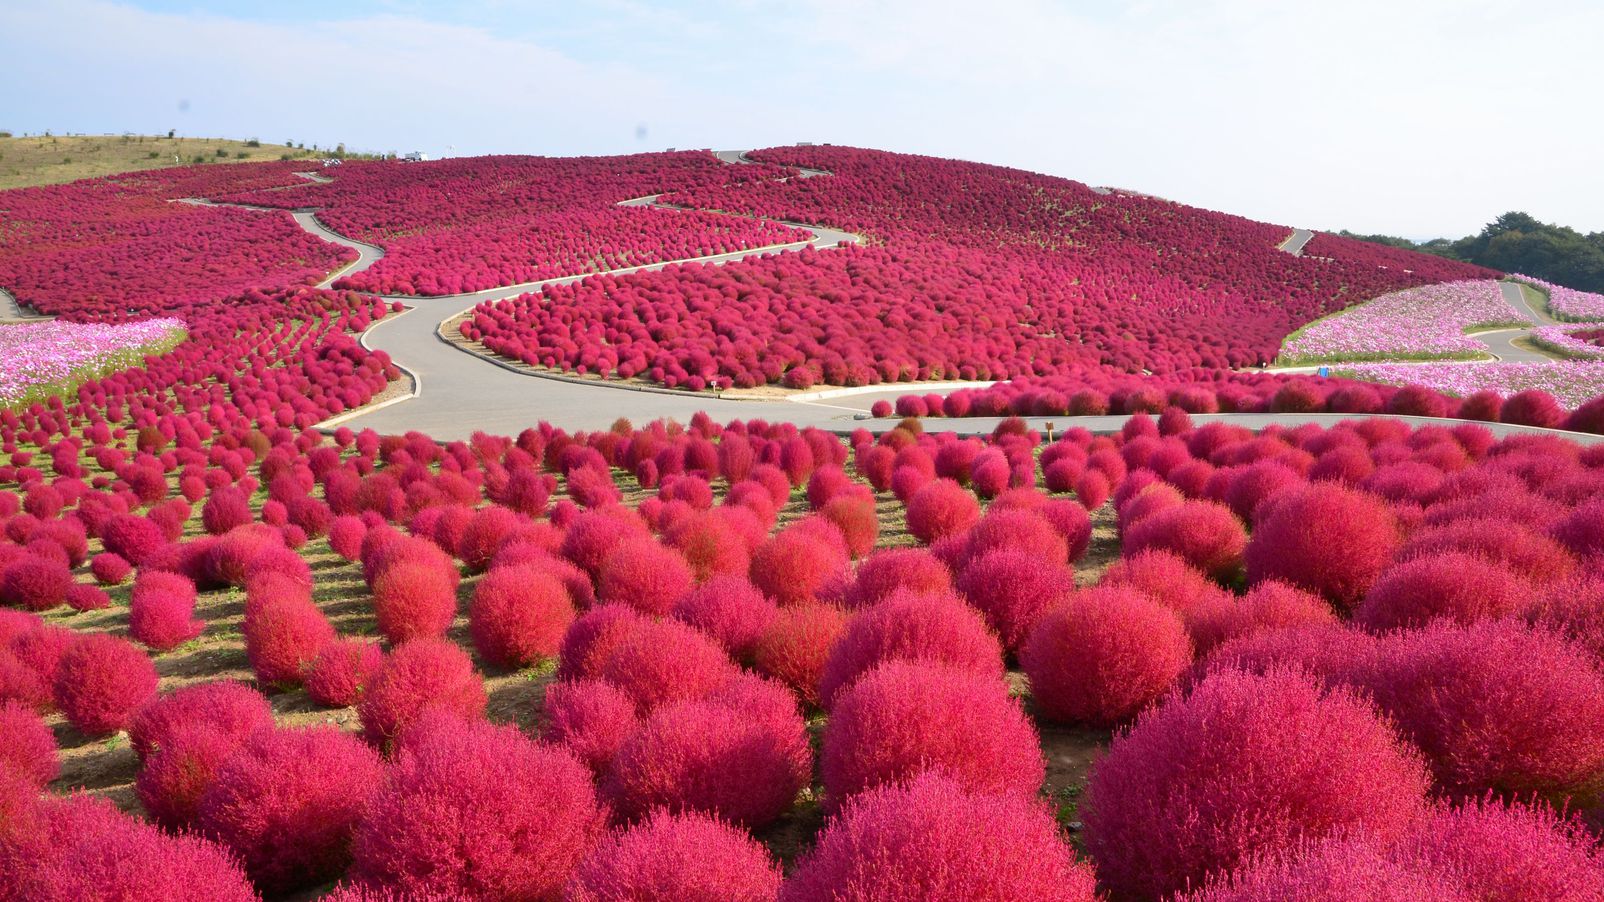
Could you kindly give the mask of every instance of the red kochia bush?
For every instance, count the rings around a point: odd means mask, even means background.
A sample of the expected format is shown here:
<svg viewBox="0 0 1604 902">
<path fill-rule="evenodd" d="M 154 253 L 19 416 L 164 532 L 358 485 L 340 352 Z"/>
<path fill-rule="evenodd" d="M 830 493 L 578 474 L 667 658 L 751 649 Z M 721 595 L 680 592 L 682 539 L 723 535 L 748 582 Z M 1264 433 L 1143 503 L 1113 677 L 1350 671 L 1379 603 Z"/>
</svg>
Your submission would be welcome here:
<svg viewBox="0 0 1604 902">
<path fill-rule="evenodd" d="M 1385 845 L 1368 836 L 1303 843 L 1283 853 L 1262 856 L 1229 873 L 1212 875 L 1204 888 L 1176 897 L 1177 902 L 1341 902 L 1363 899 L 1367 902 L 1417 902 L 1426 898 L 1438 902 L 1470 902 L 1481 897 L 1465 894 L 1450 874 L 1400 861 Z"/>
<path fill-rule="evenodd" d="M 941 770 L 972 792 L 1012 792 L 1033 797 L 1044 779 L 1044 767 L 1037 734 L 1001 679 L 958 671 L 935 664 L 888 661 L 862 677 L 839 696 L 826 727 L 821 757 L 822 780 L 830 803 L 837 806 L 851 796 L 877 786 L 901 781 L 927 770 Z"/>
<path fill-rule="evenodd" d="M 498 568 L 485 575 L 476 586 L 470 611 L 470 631 L 475 647 L 483 658 L 498 666 L 512 668 L 528 666 L 556 655 L 565 632 L 576 616 L 572 602 L 562 582 L 537 565 L 528 564 Z"/>
<path fill-rule="evenodd" d="M 1563 520 L 1553 528 L 1554 537 L 1577 556 L 1587 558 L 1604 559 L 1604 498 L 1579 505 Z"/>
<path fill-rule="evenodd" d="M 617 816 L 633 820 L 656 808 L 707 813 L 750 829 L 762 828 L 786 812 L 812 773 L 812 755 L 803 721 L 797 711 L 794 697 L 781 685 L 750 676 L 733 692 L 720 692 L 702 700 L 681 702 L 658 709 L 616 753 L 601 785 Z"/>
<path fill-rule="evenodd" d="M 1207 577 L 1178 556 L 1168 551 L 1143 551 L 1116 560 L 1105 572 L 1099 584 L 1107 586 L 1128 586 L 1143 592 L 1153 599 L 1185 616 L 1200 605 L 1219 593 L 1219 588 L 1211 583 Z"/>
<path fill-rule="evenodd" d="M 446 559 L 421 554 L 392 560 L 372 583 L 374 608 L 380 630 L 391 643 L 402 643 L 411 639 L 443 636 L 456 616 L 458 574 Z"/>
<path fill-rule="evenodd" d="M 261 693 L 242 683 L 230 680 L 218 680 L 184 687 L 149 701 L 139 709 L 127 726 L 130 743 L 136 754 L 144 757 L 167 745 L 179 730 L 203 725 L 237 741 L 242 740 L 258 729 L 273 725 L 273 714 L 269 702 Z"/>
<path fill-rule="evenodd" d="M 1147 550 L 1163 550 L 1172 552 L 1215 580 L 1228 581 L 1240 570 L 1248 536 L 1242 523 L 1226 506 L 1204 501 L 1189 501 L 1177 506 L 1156 512 L 1131 526 L 1124 536 L 1123 549 L 1130 554 Z"/>
<path fill-rule="evenodd" d="M 1087 846 L 1098 865 L 1099 878 L 1113 893 L 1151 899 L 1199 885 L 1211 875 L 1223 874 L 1256 856 L 1293 848 L 1297 843 L 1347 831 L 1366 831 L 1384 843 L 1401 835 L 1422 813 L 1428 780 L 1424 765 L 1369 705 L 1343 690 L 1326 691 L 1304 676 L 1280 670 L 1262 677 L 1227 670 L 1204 679 L 1187 697 L 1174 698 L 1142 715 L 1130 731 L 1118 736 L 1094 770 L 1081 807 Z"/>
<path fill-rule="evenodd" d="M 1028 553 L 1002 547 L 971 559 L 958 580 L 958 587 L 970 604 L 984 613 L 988 622 L 1009 651 L 1018 651 L 1033 627 L 1044 614 L 1074 589 L 1074 570 L 1067 564 L 1046 562 Z"/>
<path fill-rule="evenodd" d="M 277 584 L 249 593 L 243 629 L 247 655 L 258 682 L 267 685 L 296 685 L 301 681 L 304 668 L 335 635 L 334 629 L 322 612 L 312 601 L 306 588 Z"/>
<path fill-rule="evenodd" d="M 844 629 L 848 619 L 846 614 L 834 606 L 822 604 L 803 604 L 780 610 L 756 645 L 753 655 L 756 668 L 761 672 L 784 682 L 807 704 L 816 706 L 821 702 L 818 689 L 831 647 Z"/>
<path fill-rule="evenodd" d="M 602 679 L 616 686 L 632 699 L 643 715 L 664 704 L 701 697 L 725 684 L 738 673 L 739 669 L 716 642 L 696 629 L 676 621 L 644 621 L 623 635 L 616 646 L 608 653 L 597 674 Z"/>
<path fill-rule="evenodd" d="M 0 774 L 8 770 L 41 788 L 56 778 L 59 772 L 56 743 L 53 734 L 40 716 L 29 708 L 15 701 L 0 701 Z"/>
<path fill-rule="evenodd" d="M 1562 821 L 1546 807 L 1475 799 L 1460 807 L 1440 809 L 1407 835 L 1391 854 L 1417 869 L 1451 873 L 1470 898 L 1508 902 L 1547 902 L 1551 900 L 1596 900 L 1604 883 L 1604 859 L 1596 842 L 1573 821 Z"/>
<path fill-rule="evenodd" d="M 1325 482 L 1302 488 L 1289 488 L 1279 493 L 1263 511 L 1245 553 L 1249 583 L 1275 578 L 1320 594 L 1344 610 L 1353 607 L 1372 586 L 1399 546 L 1400 537 L 1396 519 L 1385 504 L 1371 496 Z"/>
<path fill-rule="evenodd" d="M 73 583 L 72 573 L 64 560 L 53 560 L 28 554 L 4 566 L 0 574 L 0 602 L 15 605 L 31 611 L 45 611 L 63 604 Z"/>
<path fill-rule="evenodd" d="M 196 599 L 196 587 L 189 579 L 179 574 L 152 571 L 139 574 L 132 589 L 129 610 L 129 629 L 132 637 L 152 648 L 163 650 L 171 649 L 200 635 L 206 624 L 193 616 Z"/>
<path fill-rule="evenodd" d="M 167 545 L 168 541 L 159 526 L 151 520 L 134 514 L 120 514 L 112 517 L 102 525 L 99 536 L 105 549 L 120 556 L 136 566 L 142 565 L 146 559 Z"/>
<path fill-rule="evenodd" d="M 694 812 L 675 814 L 656 810 L 640 823 L 603 841 L 588 854 L 565 889 L 565 902 L 775 902 L 780 889 L 782 873 L 767 850 L 748 834 L 712 817 Z"/>
<path fill-rule="evenodd" d="M 925 549 L 913 548 L 893 548 L 876 552 L 862 561 L 857 568 L 853 585 L 847 595 L 848 603 L 857 608 L 869 607 L 882 600 L 900 587 L 919 593 L 932 594 L 950 591 L 952 587 L 952 574 L 942 562 Z"/>
<path fill-rule="evenodd" d="M 864 673 L 887 661 L 915 661 L 943 665 L 975 674 L 1000 679 L 1002 672 L 1002 648 L 977 611 L 953 594 L 923 595 L 900 589 L 875 606 L 859 612 L 849 620 L 844 631 L 831 648 L 819 684 L 819 693 L 825 707 L 832 707 L 838 694 Z"/>
<path fill-rule="evenodd" d="M 1396 564 L 1384 571 L 1354 612 L 1354 622 L 1377 632 L 1402 627 L 1421 627 L 1437 618 L 1463 624 L 1504 617 L 1525 609 L 1534 601 L 1533 587 L 1508 569 L 1477 556 L 1454 552 L 1445 552 L 1420 556 Z"/>
<path fill-rule="evenodd" d="M 840 576 L 849 566 L 849 552 L 845 541 L 835 524 L 815 515 L 779 531 L 754 550 L 749 572 L 752 583 L 783 607 L 817 599 L 819 591 L 827 582 Z"/>
<path fill-rule="evenodd" d="M 546 718 L 541 737 L 544 741 L 564 747 L 594 771 L 600 773 L 606 769 L 619 749 L 641 727 L 633 701 L 618 688 L 599 680 L 585 679 L 552 683 L 546 688 L 544 712 Z"/>
<path fill-rule="evenodd" d="M 251 522 L 252 518 L 248 497 L 238 489 L 231 486 L 215 489 L 202 508 L 202 522 L 207 532 L 213 535 L 222 535 L 237 527 Z"/>
<path fill-rule="evenodd" d="M 218 770 L 235 752 L 243 740 L 201 723 L 193 725 L 178 725 L 161 747 L 146 756 L 136 777 L 135 791 L 147 815 L 157 823 L 173 831 L 193 827 L 201 799 L 214 780 Z"/>
<path fill-rule="evenodd" d="M 383 773 L 378 755 L 357 738 L 328 725 L 300 730 L 262 730 L 255 733 L 220 767 L 213 782 L 201 799 L 197 822 L 204 834 L 222 841 L 239 855 L 249 876 L 263 891 L 276 894 L 329 881 L 344 871 L 350 860 L 350 837 L 369 798 L 379 787 Z"/>
<path fill-rule="evenodd" d="M 1423 750 L 1440 785 L 1451 792 L 1472 796 L 1489 791 L 1524 798 L 1536 793 L 1559 804 L 1574 796 L 1590 799 L 1604 784 L 1604 680 L 1590 656 L 1580 647 L 1514 621 L 1487 621 L 1467 626 L 1439 623 L 1425 629 L 1384 638 L 1374 662 L 1361 678 L 1382 709 L 1396 720 L 1403 734 Z"/>
<path fill-rule="evenodd" d="M 795 873 L 781 889 L 781 902 L 824 902 L 911 899 L 939 900 L 1089 902 L 1097 898 L 1093 870 L 1079 861 L 1062 838 L 1051 812 L 1037 800 L 1010 793 L 996 794 L 972 791 L 944 774 L 926 772 L 904 783 L 871 790 L 849 800 L 822 832 L 816 845 L 800 860 Z"/>
<path fill-rule="evenodd" d="M 32 815 L 39 818 L 42 842 L 36 840 L 37 849 L 17 857 L 24 863 L 0 889 L 10 891 L 9 898 L 34 902 L 76 902 L 88 899 L 138 899 L 208 900 L 212 902 L 255 902 L 259 897 L 231 855 L 221 845 L 192 836 L 171 836 L 156 827 L 116 811 L 108 801 L 81 795 L 66 799 L 45 801 Z M 6 857 L 5 840 L 0 838 L 0 861 Z"/>
<path fill-rule="evenodd" d="M 1200 658 L 1220 644 L 1231 639 L 1268 630 L 1315 625 L 1335 625 L 1339 621 L 1330 606 L 1320 597 L 1277 580 L 1267 580 L 1254 585 L 1245 596 L 1238 598 L 1223 592 L 1211 595 L 1207 600 L 1187 611 L 1183 619 L 1192 638 L 1195 652 Z"/>
<path fill-rule="evenodd" d="M 980 518 L 980 506 L 975 497 L 954 481 L 938 478 L 917 490 L 906 502 L 906 519 L 908 530 L 922 542 L 928 545 L 945 536 L 969 529 Z"/>
<path fill-rule="evenodd" d="M 109 552 L 95 555 L 91 562 L 91 573 L 101 585 L 115 585 L 124 581 L 132 570 L 132 565 L 120 556 Z"/>
<path fill-rule="evenodd" d="M 598 676 L 607 659 L 619 645 L 644 623 L 648 622 L 645 616 L 624 605 L 598 605 L 578 618 L 565 633 L 558 654 L 559 661 L 558 676 L 563 679 L 586 679 Z"/>
<path fill-rule="evenodd" d="M 338 637 L 325 643 L 306 667 L 304 685 L 309 696 L 320 705 L 331 707 L 344 707 L 356 704 L 361 699 L 364 692 L 377 678 L 384 665 L 384 653 L 376 642 L 355 637 Z"/>
<path fill-rule="evenodd" d="M 648 536 L 625 541 L 615 546 L 602 561 L 596 599 L 603 604 L 624 604 L 643 613 L 660 616 L 667 615 L 679 599 L 694 586 L 695 578 L 689 564 L 678 551 L 664 546 Z"/>
<path fill-rule="evenodd" d="M 713 577 L 683 596 L 676 604 L 672 613 L 674 618 L 695 627 L 715 639 L 733 656 L 744 659 L 750 657 L 757 644 L 778 613 L 777 605 L 742 576 L 725 574 Z"/>
<path fill-rule="evenodd" d="M 1076 593 L 1045 616 L 1031 632 L 1020 655 L 1022 667 L 1030 678 L 1032 697 L 1045 716 L 1057 720 L 1109 726 L 1131 718 L 1163 695 L 1192 663 L 1192 645 L 1178 615 L 1133 589 L 1095 588 Z"/>
<path fill-rule="evenodd" d="M 511 727 L 493 726 L 486 722 L 461 722 L 435 714 L 405 744 L 358 826 L 352 846 L 355 879 L 408 896 L 430 892 L 471 899 L 556 899 L 604 824 L 588 770 L 564 750 L 538 745 Z"/>
<path fill-rule="evenodd" d="M 357 707 L 366 739 L 376 744 L 388 744 L 405 728 L 426 712 L 438 709 L 465 718 L 475 718 L 483 715 L 487 701 L 482 679 L 474 670 L 470 658 L 451 642 L 439 639 L 418 639 L 397 646 L 387 657 L 384 668 L 364 694 Z"/>
<path fill-rule="evenodd" d="M 104 633 L 87 633 L 78 636 L 62 655 L 55 674 L 53 687 L 55 701 L 70 723 L 82 733 L 93 736 L 114 733 L 126 727 L 134 713 L 156 690 L 157 674 L 153 663 L 138 647 L 129 642 Z"/>
</svg>

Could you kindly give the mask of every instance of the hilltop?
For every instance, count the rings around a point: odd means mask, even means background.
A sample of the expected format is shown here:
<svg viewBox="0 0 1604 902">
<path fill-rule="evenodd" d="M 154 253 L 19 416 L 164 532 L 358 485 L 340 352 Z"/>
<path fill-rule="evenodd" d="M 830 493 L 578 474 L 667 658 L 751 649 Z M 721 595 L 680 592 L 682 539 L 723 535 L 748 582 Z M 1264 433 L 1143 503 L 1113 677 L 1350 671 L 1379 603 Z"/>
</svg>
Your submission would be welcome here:
<svg viewBox="0 0 1604 902">
<path fill-rule="evenodd" d="M 48 135 L 12 136 L 0 131 L 0 189 L 58 184 L 88 178 L 181 165 L 199 165 L 217 162 L 255 162 L 347 155 L 343 152 L 302 145 L 277 144 L 250 139 L 203 138 L 136 135 Z"/>
</svg>

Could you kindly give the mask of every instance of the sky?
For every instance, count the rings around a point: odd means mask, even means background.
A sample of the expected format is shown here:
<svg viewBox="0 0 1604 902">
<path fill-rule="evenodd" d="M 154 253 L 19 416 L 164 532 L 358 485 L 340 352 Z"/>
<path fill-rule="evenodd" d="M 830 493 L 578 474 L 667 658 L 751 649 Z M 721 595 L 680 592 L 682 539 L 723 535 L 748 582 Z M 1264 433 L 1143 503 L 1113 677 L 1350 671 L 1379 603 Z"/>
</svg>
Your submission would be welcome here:
<svg viewBox="0 0 1604 902">
<path fill-rule="evenodd" d="M 740 149 L 806 141 L 863 146 L 1006 165 L 1150 194 L 1286 225 L 1427 237 L 1467 235 L 1512 208 L 1587 231 L 1604 230 L 1604 122 L 1597 93 L 1604 80 L 1604 4 L 1593 0 L 1359 0 L 1330 3 L 1272 0 L 1140 0 L 1133 2 L 826 0 L 703 0 L 699 2 L 473 0 L 451 3 L 374 0 L 198 3 L 184 0 L 0 0 L 0 128 L 17 133 L 159 133 L 345 145 L 352 150 L 447 153 L 612 154 L 676 148 Z"/>
</svg>

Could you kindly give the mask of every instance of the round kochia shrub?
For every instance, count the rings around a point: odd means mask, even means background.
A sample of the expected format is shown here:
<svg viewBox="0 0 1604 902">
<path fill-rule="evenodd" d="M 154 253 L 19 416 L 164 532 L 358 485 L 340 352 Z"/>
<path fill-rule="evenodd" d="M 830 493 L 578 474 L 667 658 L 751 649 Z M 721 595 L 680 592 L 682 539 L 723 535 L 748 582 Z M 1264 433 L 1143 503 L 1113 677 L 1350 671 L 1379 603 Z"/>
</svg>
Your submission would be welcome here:
<svg viewBox="0 0 1604 902">
<path fill-rule="evenodd" d="M 784 687 L 752 676 L 757 685 L 733 700 L 718 692 L 704 700 L 683 702 L 659 708 L 616 753 L 601 786 L 617 817 L 637 819 L 654 808 L 707 813 L 750 829 L 762 828 L 784 813 L 812 774 L 812 756 L 805 728 L 792 696 Z"/>
<path fill-rule="evenodd" d="M 1283 853 L 1262 856 L 1227 874 L 1214 874 L 1204 888 L 1176 897 L 1177 902 L 1348 902 L 1361 899 L 1371 902 L 1417 902 L 1428 898 L 1434 902 L 1473 902 L 1480 897 L 1465 894 L 1449 874 L 1399 861 L 1384 844 L 1364 835 L 1350 839 L 1329 839 L 1301 844 Z"/>
<path fill-rule="evenodd" d="M 679 599 L 694 586 L 695 578 L 690 565 L 678 551 L 664 546 L 648 536 L 621 542 L 605 557 L 601 565 L 597 593 L 598 601 L 603 604 L 624 604 L 646 614 L 662 616 L 668 614 Z"/>
<path fill-rule="evenodd" d="M 767 850 L 748 834 L 704 814 L 655 811 L 640 823 L 613 835 L 592 849 L 564 890 L 565 902 L 774 902 L 781 888 L 781 871 Z"/>
<path fill-rule="evenodd" d="M 1398 563 L 1385 570 L 1353 613 L 1354 621 L 1374 631 L 1405 627 L 1420 627 L 1438 618 L 1462 624 L 1504 617 L 1526 609 L 1534 600 L 1534 590 L 1525 580 L 1506 568 L 1476 556 L 1453 551 L 1423 555 Z"/>
<path fill-rule="evenodd" d="M 1001 679 L 963 672 L 932 664 L 890 661 L 867 673 L 839 696 L 826 727 L 821 757 L 822 778 L 830 805 L 838 805 L 849 797 L 873 787 L 904 780 L 926 770 L 941 770 L 972 791 L 1035 794 L 1044 779 L 1043 759 L 1036 732 Z"/>
<path fill-rule="evenodd" d="M 304 668 L 335 635 L 334 629 L 322 612 L 312 601 L 306 588 L 280 585 L 276 587 L 249 592 L 243 630 L 247 655 L 258 682 L 265 685 L 295 685 L 301 681 Z"/>
<path fill-rule="evenodd" d="M 958 586 L 969 604 L 981 610 L 1008 650 L 1017 651 L 1022 647 L 1032 628 L 1044 614 L 1074 589 L 1074 572 L 1070 565 L 1043 561 L 1027 553 L 1002 547 L 971 559 L 958 580 Z"/>
<path fill-rule="evenodd" d="M 40 716 L 29 708 L 15 701 L 0 701 L 0 773 L 8 770 L 41 788 L 56 778 L 59 772 L 56 743 L 53 734 Z"/>
<path fill-rule="evenodd" d="M 475 647 L 484 659 L 498 666 L 512 668 L 528 666 L 556 655 L 565 632 L 576 616 L 570 596 L 562 582 L 537 565 L 527 564 L 496 568 L 482 578 L 475 588 L 470 613 L 470 631 Z"/>
<path fill-rule="evenodd" d="M 1441 787 L 1456 794 L 1477 795 L 1490 791 L 1516 797 L 1530 797 L 1534 792 L 1560 805 L 1572 797 L 1590 799 L 1604 787 L 1604 677 L 1584 648 L 1514 621 L 1486 621 L 1464 627 L 1441 622 L 1425 629 L 1384 637 L 1372 664 L 1359 677 L 1384 711 L 1394 718 L 1403 734 L 1423 750 Z"/>
<path fill-rule="evenodd" d="M 161 746 L 145 757 L 135 781 L 135 791 L 147 815 L 157 823 L 172 830 L 188 829 L 194 825 L 202 797 L 212 784 L 219 769 L 237 750 L 243 740 L 201 723 L 190 726 L 179 726 Z"/>
<path fill-rule="evenodd" d="M 465 718 L 482 717 L 487 701 L 482 679 L 474 669 L 468 656 L 453 643 L 440 639 L 418 639 L 398 646 L 387 656 L 384 668 L 363 695 L 357 709 L 366 738 L 377 745 L 389 744 L 405 728 L 425 713 L 437 709 Z"/>
<path fill-rule="evenodd" d="M 950 480 L 938 479 L 923 486 L 906 500 L 906 521 L 909 532 L 927 545 L 945 536 L 966 531 L 980 518 L 980 507 L 977 499 L 960 485 Z"/>
<path fill-rule="evenodd" d="M 1301 488 L 1287 488 L 1260 509 L 1260 518 L 1245 553 L 1249 583 L 1275 578 L 1320 594 L 1340 608 L 1352 608 L 1372 586 L 1399 547 L 1400 537 L 1396 520 L 1386 504 L 1372 496 L 1328 483 L 1320 483 Z"/>
<path fill-rule="evenodd" d="M 642 716 L 663 704 L 699 698 L 723 686 L 740 670 L 716 642 L 696 629 L 676 621 L 643 621 L 624 635 L 607 655 L 596 675 L 620 689 L 634 701 Z"/>
<path fill-rule="evenodd" d="M 38 819 L 41 834 L 25 844 L 16 857 L 22 863 L 0 887 L 6 898 L 36 902 L 76 902 L 89 899 L 163 899 L 220 902 L 255 902 L 259 897 L 232 856 L 220 845 L 191 835 L 169 835 L 153 825 L 120 813 L 106 800 L 80 795 L 65 799 L 44 801 L 27 816 Z M 0 838 L 0 862 L 11 856 L 5 838 Z"/>
<path fill-rule="evenodd" d="M 1391 854 L 1417 869 L 1451 873 L 1470 898 L 1506 902 L 1547 902 L 1551 900 L 1595 900 L 1604 886 L 1604 858 L 1596 841 L 1574 821 L 1561 819 L 1545 806 L 1474 799 L 1459 807 L 1439 809 L 1401 841 Z"/>
<path fill-rule="evenodd" d="M 492 899 L 556 899 L 603 826 L 589 771 L 565 751 L 535 744 L 512 727 L 498 727 L 482 721 L 464 722 L 436 713 L 409 736 L 357 828 L 352 847 L 354 861 L 352 875 L 361 882 L 391 889 L 399 895 L 438 893 L 455 898 Z"/>
<path fill-rule="evenodd" d="M 776 604 L 741 575 L 724 574 L 714 576 L 688 593 L 677 602 L 672 613 L 674 618 L 695 627 L 715 639 L 733 656 L 744 659 L 750 657 L 757 644 L 778 613 Z"/>
<path fill-rule="evenodd" d="M 187 728 L 202 726 L 215 730 L 237 741 L 242 740 L 256 730 L 273 724 L 272 708 L 265 696 L 245 684 L 228 679 L 183 687 L 173 692 L 153 699 L 140 708 L 127 727 L 130 744 L 138 755 L 144 757 L 169 744 L 175 733 Z"/>
<path fill-rule="evenodd" d="M 752 555 L 749 572 L 752 583 L 783 607 L 817 600 L 821 588 L 844 574 L 849 564 L 849 553 L 845 540 L 838 527 L 816 514 L 779 531 L 756 548 Z"/>
<path fill-rule="evenodd" d="M 1104 573 L 1099 585 L 1110 586 L 1127 586 L 1142 592 L 1161 604 L 1171 608 L 1185 616 L 1217 595 L 1220 590 L 1203 574 L 1173 552 L 1152 550 L 1134 553 L 1116 560 Z"/>
<path fill-rule="evenodd" d="M 458 574 L 445 558 L 419 554 L 393 560 L 378 574 L 373 583 L 373 605 L 380 630 L 391 643 L 403 643 L 411 639 L 443 636 L 456 616 Z"/>
<path fill-rule="evenodd" d="M 950 591 L 952 587 L 952 574 L 943 563 L 927 550 L 919 548 L 893 548 L 877 552 L 864 559 L 857 568 L 853 585 L 847 595 L 848 604 L 858 608 L 869 607 L 885 598 L 897 589 L 908 589 L 915 592 L 930 594 Z"/>
<path fill-rule="evenodd" d="M 1156 512 L 1133 524 L 1124 536 L 1123 549 L 1131 554 L 1147 550 L 1162 550 L 1174 553 L 1205 574 L 1217 580 L 1228 581 L 1240 570 L 1247 537 L 1243 524 L 1225 505 L 1202 501 L 1190 501 Z"/>
<path fill-rule="evenodd" d="M 849 620 L 841 637 L 832 645 L 818 686 L 825 707 L 832 707 L 837 694 L 862 675 L 887 660 L 915 661 L 939 664 L 1000 680 L 1002 673 L 1002 648 L 977 612 L 953 594 L 922 595 L 900 589 L 874 607 L 859 612 Z"/>
<path fill-rule="evenodd" d="M 760 672 L 782 681 L 807 704 L 815 706 L 820 704 L 819 686 L 831 648 L 846 626 L 848 615 L 834 606 L 822 604 L 805 604 L 781 609 L 757 643 L 753 653 L 753 663 Z"/>
<path fill-rule="evenodd" d="M 138 647 L 129 642 L 104 633 L 86 633 L 77 637 L 61 656 L 54 677 L 53 690 L 56 703 L 71 724 L 82 733 L 90 736 L 111 734 L 125 728 L 136 710 L 155 692 L 158 680 L 154 664 Z"/>
<path fill-rule="evenodd" d="M 376 642 L 355 637 L 339 637 L 326 642 L 306 668 L 304 684 L 309 696 L 319 704 L 328 707 L 344 707 L 356 704 L 384 668 L 384 653 Z"/>
<path fill-rule="evenodd" d="M 1306 676 L 1280 670 L 1261 676 L 1227 670 L 1207 677 L 1188 696 L 1174 698 L 1142 715 L 1128 733 L 1120 734 L 1094 769 L 1081 807 L 1087 846 L 1098 865 L 1099 879 L 1115 894 L 1152 899 L 1198 885 L 1257 856 L 1290 849 L 1300 842 L 1349 831 L 1367 832 L 1384 842 L 1397 838 L 1423 813 L 1428 776 L 1420 759 L 1366 703 L 1344 690 L 1325 691 Z"/>
<path fill-rule="evenodd" d="M 902 783 L 868 791 L 847 801 L 781 889 L 781 902 L 886 902 L 903 899 L 940 900 L 1091 902 L 1097 897 L 1092 869 L 1076 860 L 1049 809 L 1027 796 L 976 792 L 946 776 L 927 772 Z"/>
<path fill-rule="evenodd" d="M 1021 665 L 1030 678 L 1032 697 L 1045 716 L 1055 720 L 1110 726 L 1130 718 L 1165 694 L 1192 662 L 1192 646 L 1184 625 L 1174 612 L 1132 589 L 1095 588 L 1073 594 L 1066 602 L 1053 609 L 1032 630 L 1021 654 Z"/>
<path fill-rule="evenodd" d="M 194 583 L 182 575 L 158 571 L 142 572 L 136 579 L 131 594 L 129 610 L 129 629 L 133 638 L 154 649 L 169 650 L 199 635 L 204 628 L 204 622 L 193 617 L 197 597 Z"/>
<path fill-rule="evenodd" d="M 315 727 L 303 730 L 262 730 L 253 734 L 223 763 L 199 804 L 198 823 L 203 832 L 235 850 L 253 881 L 267 893 L 282 893 L 334 879 L 349 865 L 350 838 L 364 806 L 380 784 L 383 769 L 377 754 L 357 738 L 334 727 Z"/>
<path fill-rule="evenodd" d="M 640 722 L 633 701 L 618 688 L 599 680 L 586 679 L 551 683 L 546 689 L 544 711 L 546 718 L 541 737 L 545 741 L 566 748 L 590 768 L 599 773 L 605 770 L 617 752 L 639 730 Z"/>
</svg>

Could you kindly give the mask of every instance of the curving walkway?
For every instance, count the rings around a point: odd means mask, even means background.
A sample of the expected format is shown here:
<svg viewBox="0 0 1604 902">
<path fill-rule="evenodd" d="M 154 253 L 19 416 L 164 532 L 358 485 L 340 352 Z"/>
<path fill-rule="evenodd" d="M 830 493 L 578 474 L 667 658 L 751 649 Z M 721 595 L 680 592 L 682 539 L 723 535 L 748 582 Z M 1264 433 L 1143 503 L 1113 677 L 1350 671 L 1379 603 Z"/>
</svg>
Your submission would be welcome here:
<svg viewBox="0 0 1604 902">
<path fill-rule="evenodd" d="M 1305 247 L 1314 236 L 1314 232 L 1304 229 L 1294 229 L 1291 235 L 1279 245 L 1277 249 L 1295 256 L 1302 256 Z"/>
<path fill-rule="evenodd" d="M 6 290 L 0 287 L 0 323 L 23 323 L 42 322 L 54 319 L 54 317 L 41 314 L 31 308 L 23 305 L 11 294 Z"/>
</svg>

